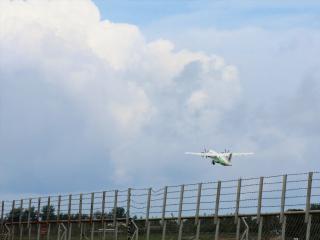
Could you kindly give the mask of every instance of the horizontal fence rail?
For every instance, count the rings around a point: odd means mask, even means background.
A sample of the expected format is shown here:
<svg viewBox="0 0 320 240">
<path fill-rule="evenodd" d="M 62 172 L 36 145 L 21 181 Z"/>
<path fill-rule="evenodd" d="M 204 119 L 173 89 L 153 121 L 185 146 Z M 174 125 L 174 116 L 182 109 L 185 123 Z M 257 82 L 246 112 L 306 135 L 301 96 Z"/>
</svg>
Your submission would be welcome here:
<svg viewBox="0 0 320 240">
<path fill-rule="evenodd" d="M 306 239 L 320 239 L 320 172 L 314 172 L 241 179 L 178 185 L 159 188 L 133 188 L 95 192 L 19 199 L 8 201 L 4 199 L 1 203 L 1 236 L 12 239 L 38 239 L 52 235 L 58 239 L 71 239 L 73 235 L 92 239 L 98 236 L 104 239 L 111 233 L 115 239 L 120 238 L 121 233 L 126 232 L 126 237 L 137 239 L 144 233 L 147 240 L 156 232 L 162 240 L 176 228 L 178 240 L 185 237 L 186 232 L 191 231 L 195 233 L 194 239 L 199 239 L 203 230 L 214 233 L 214 239 L 224 239 L 221 235 L 225 229 L 234 230 L 236 239 L 249 239 L 249 233 L 255 232 L 256 239 L 262 239 L 268 228 L 272 229 L 270 235 L 281 236 L 282 239 L 287 239 L 285 233 L 291 225 L 302 226 L 304 230 L 300 234 Z M 226 224 L 232 226 L 227 229 Z"/>
</svg>

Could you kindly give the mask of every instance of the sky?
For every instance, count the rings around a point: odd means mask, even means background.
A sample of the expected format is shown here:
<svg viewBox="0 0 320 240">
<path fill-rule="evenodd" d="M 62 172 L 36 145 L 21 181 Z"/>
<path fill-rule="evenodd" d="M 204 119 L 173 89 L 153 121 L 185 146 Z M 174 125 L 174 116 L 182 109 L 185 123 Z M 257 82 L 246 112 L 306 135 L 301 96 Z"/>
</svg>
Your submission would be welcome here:
<svg viewBox="0 0 320 240">
<path fill-rule="evenodd" d="M 245 1 L 221 0 L 214 1 L 190 0 L 130 0 L 114 1 L 102 0 L 38 1 L 34 0 L 18 1 L 2 0 L 0 5 L 0 194 L 5 198 L 35 194 L 95 191 L 105 189 L 158 186 L 244 177 L 315 171 L 319 170 L 318 147 L 320 140 L 320 61 L 320 3 L 316 1 Z M 205 148 L 219 150 L 252 151 L 256 154 L 250 157 L 234 158 L 232 167 L 212 166 L 208 160 L 184 155 L 185 151 L 201 151 Z"/>
</svg>

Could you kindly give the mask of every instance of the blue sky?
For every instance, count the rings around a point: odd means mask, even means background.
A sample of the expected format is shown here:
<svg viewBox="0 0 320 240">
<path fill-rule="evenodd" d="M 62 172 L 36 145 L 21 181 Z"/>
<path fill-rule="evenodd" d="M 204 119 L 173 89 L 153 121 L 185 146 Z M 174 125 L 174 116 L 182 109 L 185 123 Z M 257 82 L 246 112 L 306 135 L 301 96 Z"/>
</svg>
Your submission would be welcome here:
<svg viewBox="0 0 320 240">
<path fill-rule="evenodd" d="M 116 22 L 129 22 L 137 25 L 143 28 L 163 20 L 167 19 L 172 21 L 180 19 L 188 20 L 184 23 L 192 27 L 210 27 L 226 29 L 248 26 L 254 26 L 278 28 L 295 27 L 319 27 L 319 17 L 320 5 L 318 1 L 284 1 L 234 1 L 230 0 L 224 1 L 185 0 L 161 1 L 140 1 L 128 0 L 118 1 L 94 0 L 95 4 L 99 7 L 103 19 L 109 19 Z M 191 17 L 192 21 L 188 21 Z"/>
<path fill-rule="evenodd" d="M 130 0 L 124 1 L 54 1 L 4 1 L 0 3 L 0 13 L 4 16 L 0 23 L 0 155 L 2 170 L 0 178 L 1 193 L 6 196 L 60 192 L 90 191 L 117 187 L 161 185 L 251 176 L 267 175 L 318 170 L 319 166 L 317 159 L 320 131 L 318 125 L 320 118 L 320 67 L 318 59 L 320 52 L 320 4 L 316 1 L 234 1 L 158 1 Z M 232 168 L 212 167 L 208 161 L 183 155 L 184 151 L 201 151 L 204 147 L 218 150 L 255 151 L 255 157 L 235 159 Z"/>
</svg>

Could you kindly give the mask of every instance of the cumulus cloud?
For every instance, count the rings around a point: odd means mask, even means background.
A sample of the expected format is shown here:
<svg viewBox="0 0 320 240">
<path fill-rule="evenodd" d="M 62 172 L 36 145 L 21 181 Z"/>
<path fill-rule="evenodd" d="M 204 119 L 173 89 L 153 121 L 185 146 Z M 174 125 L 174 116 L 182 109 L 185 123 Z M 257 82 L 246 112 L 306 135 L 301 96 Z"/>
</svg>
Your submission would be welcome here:
<svg viewBox="0 0 320 240">
<path fill-rule="evenodd" d="M 175 164 L 170 161 L 185 147 L 177 143 L 182 139 L 190 146 L 204 134 L 214 133 L 225 112 L 230 110 L 241 96 L 241 88 L 236 67 L 229 65 L 219 56 L 183 49 L 178 51 L 171 41 L 160 39 L 148 42 L 137 26 L 100 19 L 99 11 L 91 1 L 0 1 L 0 8 L 0 139 L 0 155 L 2 167 L 1 182 L 3 191 L 70 191 L 115 184 L 141 183 L 158 173 L 154 181 L 162 180 L 172 176 L 167 166 L 176 170 L 183 161 L 181 157 Z M 15 179 L 25 179 L 22 187 Z M 191 164 L 185 171 L 192 171 Z"/>
</svg>

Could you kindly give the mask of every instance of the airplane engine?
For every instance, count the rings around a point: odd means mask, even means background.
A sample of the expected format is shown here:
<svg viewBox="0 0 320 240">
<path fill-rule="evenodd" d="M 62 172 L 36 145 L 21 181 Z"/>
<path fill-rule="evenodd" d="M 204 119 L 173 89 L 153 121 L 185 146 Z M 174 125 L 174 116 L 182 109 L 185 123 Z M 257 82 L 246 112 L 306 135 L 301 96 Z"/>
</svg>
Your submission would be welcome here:
<svg viewBox="0 0 320 240">
<path fill-rule="evenodd" d="M 215 161 L 213 159 L 212 161 L 212 165 L 215 165 Z"/>
<path fill-rule="evenodd" d="M 230 153 L 228 157 L 229 162 L 231 162 L 232 157 L 232 153 Z"/>
</svg>

